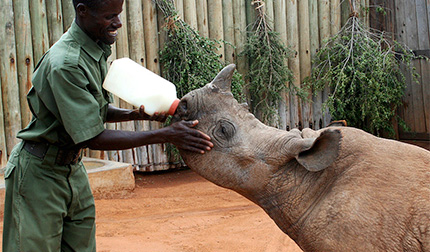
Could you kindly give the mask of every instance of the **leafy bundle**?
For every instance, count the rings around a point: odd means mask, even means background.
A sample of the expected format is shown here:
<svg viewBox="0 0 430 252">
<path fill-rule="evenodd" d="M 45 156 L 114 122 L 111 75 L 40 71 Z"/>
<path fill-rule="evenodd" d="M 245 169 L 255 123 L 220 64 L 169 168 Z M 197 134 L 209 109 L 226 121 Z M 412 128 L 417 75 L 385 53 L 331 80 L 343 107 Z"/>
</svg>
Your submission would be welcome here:
<svg viewBox="0 0 430 252">
<path fill-rule="evenodd" d="M 287 63 L 288 59 L 293 55 L 292 51 L 283 44 L 278 33 L 274 32 L 268 23 L 266 15 L 263 8 L 264 2 L 260 1 L 255 1 L 257 13 L 257 17 L 252 29 L 253 32 L 249 35 L 244 50 L 241 54 L 247 56 L 250 63 L 248 74 L 245 76 L 249 83 L 247 86 L 251 101 L 251 110 L 263 123 L 270 124 L 277 123 L 272 119 L 277 117 L 277 108 L 279 103 L 282 99 L 282 93 L 290 91 L 287 84 L 293 79 L 292 71 L 288 68 Z"/>
<path fill-rule="evenodd" d="M 181 97 L 194 89 L 199 88 L 209 83 L 224 66 L 224 63 L 220 61 L 220 56 L 216 52 L 221 42 L 213 40 L 200 36 L 199 33 L 178 17 L 172 0 L 155 0 L 156 4 L 163 13 L 166 20 L 166 24 L 165 28 L 169 37 L 160 53 L 160 61 L 163 67 L 163 76 L 177 86 L 178 97 Z M 241 75 L 236 71 L 233 77 L 232 86 L 232 93 L 238 101 L 243 101 L 242 91 L 243 81 Z"/>
<path fill-rule="evenodd" d="M 329 109 L 330 113 L 334 120 L 346 120 L 350 126 L 357 127 L 378 135 L 382 132 L 388 132 L 392 137 L 395 133 L 392 122 L 397 108 L 401 103 L 401 99 L 404 93 L 405 85 L 405 77 L 401 68 L 410 68 L 416 81 L 417 76 L 415 70 L 411 64 L 414 55 L 403 46 L 396 42 L 392 42 L 385 38 L 384 33 L 368 30 L 361 22 L 356 15 L 352 15 L 339 33 L 329 39 L 325 45 L 319 50 L 314 61 L 314 65 L 311 77 L 306 84 L 316 92 L 322 90 L 327 85 L 331 88 L 331 93 L 324 107 Z"/>
<path fill-rule="evenodd" d="M 203 37 L 178 16 L 174 6 L 173 0 L 154 0 L 160 10 L 163 12 L 166 22 L 165 28 L 167 32 L 168 38 L 160 52 L 160 61 L 163 71 L 163 76 L 176 85 L 177 91 L 177 96 L 181 97 L 193 90 L 202 87 L 211 81 L 224 66 L 224 63 L 220 61 L 220 56 L 216 52 L 221 42 L 213 40 Z M 235 98 L 241 103 L 244 99 L 242 93 L 243 79 L 239 72 L 235 71 L 232 82 L 232 92 Z M 170 159 L 181 160 L 178 150 L 172 144 L 166 144 L 166 151 Z M 167 120 L 166 125 L 170 124 L 170 120 Z"/>
</svg>

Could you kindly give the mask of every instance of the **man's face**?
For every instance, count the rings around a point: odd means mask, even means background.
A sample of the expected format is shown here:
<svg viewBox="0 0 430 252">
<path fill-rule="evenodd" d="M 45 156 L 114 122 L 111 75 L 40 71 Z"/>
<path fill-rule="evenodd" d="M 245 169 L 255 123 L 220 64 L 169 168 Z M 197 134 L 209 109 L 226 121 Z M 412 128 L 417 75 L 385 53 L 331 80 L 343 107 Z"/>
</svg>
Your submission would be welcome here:
<svg viewBox="0 0 430 252">
<path fill-rule="evenodd" d="M 109 45 L 114 43 L 118 34 L 118 29 L 122 27 L 122 24 L 119 16 L 123 9 L 122 8 L 124 0 L 109 0 L 96 9 L 92 9 L 88 10 L 87 14 L 84 19 L 82 19 L 82 28 L 94 41 L 98 42 L 100 41 L 104 43 Z"/>
</svg>

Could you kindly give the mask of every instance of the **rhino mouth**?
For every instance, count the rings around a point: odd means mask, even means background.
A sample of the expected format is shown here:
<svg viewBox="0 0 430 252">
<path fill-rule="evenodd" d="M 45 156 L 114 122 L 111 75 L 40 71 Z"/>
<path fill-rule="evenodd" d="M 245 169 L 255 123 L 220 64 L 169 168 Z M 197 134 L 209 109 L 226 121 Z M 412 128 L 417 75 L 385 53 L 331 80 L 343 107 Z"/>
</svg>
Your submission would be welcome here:
<svg viewBox="0 0 430 252">
<path fill-rule="evenodd" d="M 180 101 L 176 111 L 175 110 L 175 114 L 172 117 L 172 123 L 184 120 L 189 121 L 187 120 L 192 120 L 191 116 L 190 115 L 190 111 L 188 108 L 188 99 L 184 97 Z"/>
<path fill-rule="evenodd" d="M 198 97 L 202 95 L 199 94 L 200 91 L 201 93 L 200 89 L 196 89 L 198 90 L 194 90 L 182 97 L 178 105 L 177 109 L 172 117 L 172 123 L 184 120 L 186 121 L 190 121 L 198 119 L 201 115 L 199 112 L 199 102 Z"/>
</svg>

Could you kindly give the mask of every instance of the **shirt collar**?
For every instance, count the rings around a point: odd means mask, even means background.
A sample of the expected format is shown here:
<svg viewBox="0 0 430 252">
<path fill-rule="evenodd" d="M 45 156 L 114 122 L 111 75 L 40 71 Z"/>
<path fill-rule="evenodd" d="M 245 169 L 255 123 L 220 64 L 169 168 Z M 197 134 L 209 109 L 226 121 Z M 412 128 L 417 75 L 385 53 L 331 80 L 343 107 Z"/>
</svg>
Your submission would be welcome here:
<svg viewBox="0 0 430 252">
<path fill-rule="evenodd" d="M 94 60 L 99 61 L 104 54 L 106 60 L 112 53 L 111 48 L 111 46 L 101 42 L 97 43 L 88 36 L 76 23 L 77 22 L 73 22 L 69 30 L 69 32 L 74 39 L 78 42 L 82 49 L 88 53 Z"/>
</svg>

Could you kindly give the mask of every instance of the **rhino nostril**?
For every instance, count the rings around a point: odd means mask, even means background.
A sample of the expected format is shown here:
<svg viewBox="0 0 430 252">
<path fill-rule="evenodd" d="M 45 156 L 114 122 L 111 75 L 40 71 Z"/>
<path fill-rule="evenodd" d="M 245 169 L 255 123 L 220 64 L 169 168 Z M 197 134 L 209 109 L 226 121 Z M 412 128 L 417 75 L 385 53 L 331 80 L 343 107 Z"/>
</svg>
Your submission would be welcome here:
<svg viewBox="0 0 430 252">
<path fill-rule="evenodd" d="M 182 110 L 180 111 L 186 112 L 188 108 L 188 104 L 186 100 L 182 100 L 179 105 L 179 108 Z"/>
<path fill-rule="evenodd" d="M 190 112 L 188 109 L 188 104 L 187 100 L 183 98 L 180 102 L 177 108 L 176 112 L 174 116 L 176 119 L 177 120 L 190 120 Z"/>
<path fill-rule="evenodd" d="M 177 109 L 175 113 L 175 115 L 183 116 L 186 113 L 188 108 L 187 103 L 185 100 L 181 100 L 179 104 L 178 105 Z"/>
</svg>

